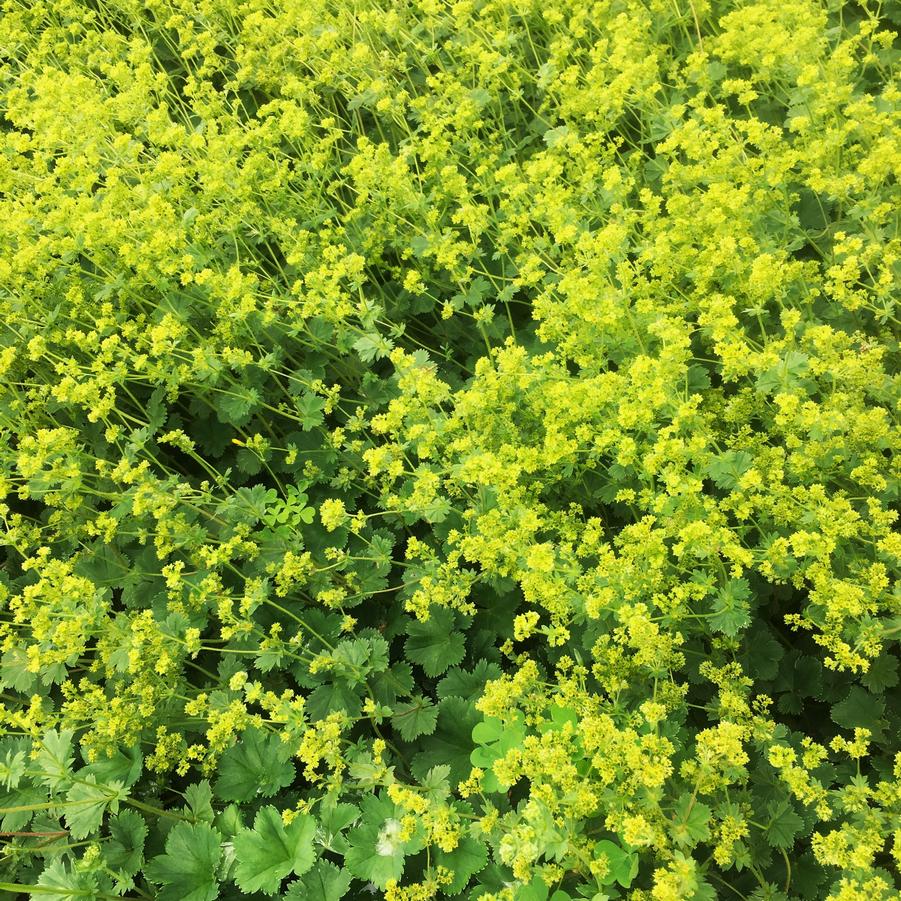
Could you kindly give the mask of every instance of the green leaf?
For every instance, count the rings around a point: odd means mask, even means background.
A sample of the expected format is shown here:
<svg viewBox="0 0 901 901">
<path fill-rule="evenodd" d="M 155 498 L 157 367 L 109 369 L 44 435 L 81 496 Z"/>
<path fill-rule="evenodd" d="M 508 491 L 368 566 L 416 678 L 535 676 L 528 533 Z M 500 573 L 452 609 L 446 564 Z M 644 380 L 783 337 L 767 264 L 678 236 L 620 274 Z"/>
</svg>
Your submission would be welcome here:
<svg viewBox="0 0 901 901">
<path fill-rule="evenodd" d="M 753 465 L 753 457 L 745 451 L 734 451 L 730 450 L 717 456 L 706 468 L 706 472 L 718 488 L 729 490 L 735 488 L 740 478 Z"/>
<path fill-rule="evenodd" d="M 453 630 L 454 620 L 453 612 L 445 608 L 437 608 L 431 612 L 430 619 L 424 622 L 413 621 L 407 629 L 408 637 L 405 643 L 405 655 L 411 662 L 419 664 L 428 676 L 436 677 L 445 672 L 448 668 L 461 662 L 465 653 L 465 637 L 459 632 Z"/>
<path fill-rule="evenodd" d="M 484 660 L 480 660 L 471 671 L 456 667 L 451 668 L 443 679 L 438 683 L 437 694 L 439 698 L 456 697 L 476 701 L 482 694 L 487 681 L 498 678 L 502 671 L 497 664 Z"/>
<path fill-rule="evenodd" d="M 242 734 L 235 745 L 224 752 L 220 760 L 218 777 L 213 787 L 216 797 L 228 801 L 248 801 L 255 797 L 270 797 L 293 782 L 295 775 L 294 765 L 287 757 L 289 753 L 285 744 L 275 735 L 266 735 L 252 726 Z"/>
<path fill-rule="evenodd" d="M 221 420 L 230 425 L 237 427 L 245 425 L 249 419 L 251 412 L 260 402 L 259 392 L 255 388 L 247 387 L 231 386 L 228 392 L 217 395 L 216 408 Z"/>
<path fill-rule="evenodd" d="M 324 860 L 318 860 L 314 867 L 291 885 L 284 896 L 284 901 L 339 901 L 348 892 L 352 879 L 350 872 L 344 869 L 340 869 L 332 863 Z"/>
<path fill-rule="evenodd" d="M 770 680 L 777 676 L 780 662 L 785 652 L 780 642 L 764 627 L 757 627 L 756 629 L 743 635 L 743 663 L 746 667 L 745 671 L 753 673 L 756 679 L 763 680 Z"/>
<path fill-rule="evenodd" d="M 212 822 L 214 818 L 214 814 L 212 806 L 212 792 L 208 781 L 204 780 L 198 783 L 190 785 L 185 791 L 186 806 L 194 820 Z"/>
<path fill-rule="evenodd" d="M 345 864 L 352 874 L 365 881 L 373 882 L 379 889 L 384 889 L 389 879 L 399 880 L 403 874 L 405 854 L 405 843 L 400 839 L 401 825 L 397 819 L 389 818 L 381 825 L 366 824 L 352 831 L 348 837 L 350 846 L 345 858 Z"/>
<path fill-rule="evenodd" d="M 796 350 L 788 350 L 784 358 L 778 363 L 758 376 L 756 382 L 757 389 L 763 393 L 769 394 L 778 390 L 787 391 L 794 391 L 803 386 L 803 377 L 809 372 L 809 357 L 805 354 Z"/>
<path fill-rule="evenodd" d="M 742 578 L 729 580 L 725 587 L 716 594 L 713 604 L 713 611 L 709 618 L 712 628 L 731 637 L 736 635 L 750 623 L 750 607 L 748 601 L 750 597 L 750 586 L 746 579 Z"/>
<path fill-rule="evenodd" d="M 698 801 L 691 795 L 687 793 L 681 796 L 677 802 L 672 821 L 671 834 L 674 842 L 678 845 L 684 847 L 693 847 L 702 842 L 709 840 L 711 834 L 708 824 L 712 812 L 708 806 Z"/>
<path fill-rule="evenodd" d="M 459 893 L 466 887 L 473 875 L 478 874 L 488 863 L 488 850 L 485 844 L 469 836 L 464 836 L 456 848 L 450 852 L 445 852 L 439 849 L 434 849 L 433 853 L 436 866 L 442 866 L 448 868 L 454 875 L 452 882 L 442 888 L 443 892 L 448 895 L 455 895 Z"/>
<path fill-rule="evenodd" d="M 40 750 L 32 766 L 39 774 L 36 781 L 56 792 L 71 784 L 73 758 L 72 747 L 73 730 L 63 730 L 59 732 L 50 729 L 41 739 Z"/>
<path fill-rule="evenodd" d="M 235 837 L 233 842 L 237 865 L 235 879 L 240 888 L 247 893 L 258 891 L 271 894 L 277 891 L 283 879 L 292 872 L 300 877 L 314 864 L 313 840 L 316 829 L 316 820 L 304 813 L 298 816 L 286 827 L 278 810 L 271 806 L 266 806 L 256 814 L 253 830 L 244 830 Z"/>
<path fill-rule="evenodd" d="M 0 782 L 8 789 L 15 789 L 19 784 L 26 772 L 25 751 L 21 750 L 14 753 L 12 750 L 8 750 L 2 763 L 0 763 Z"/>
<path fill-rule="evenodd" d="M 766 806 L 770 817 L 765 833 L 767 842 L 773 847 L 787 849 L 793 846 L 795 838 L 804 827 L 804 822 L 788 802 L 771 802 Z"/>
<path fill-rule="evenodd" d="M 872 661 L 868 670 L 861 676 L 861 680 L 867 689 L 878 694 L 889 688 L 894 688 L 899 684 L 898 665 L 898 658 L 888 653 L 884 653 Z"/>
<path fill-rule="evenodd" d="M 325 850 L 332 851 L 343 854 L 347 852 L 347 841 L 342 832 L 360 816 L 360 809 L 353 804 L 330 802 L 322 803 L 318 811 L 321 831 L 318 839 Z"/>
<path fill-rule="evenodd" d="M 231 841 L 244 827 L 243 821 L 238 804 L 230 803 L 214 817 L 214 825 L 222 835 L 226 841 Z"/>
<path fill-rule="evenodd" d="M 570 131 L 569 127 L 565 124 L 554 128 L 547 129 L 544 133 L 542 137 L 545 143 L 549 148 L 553 148 L 556 144 L 563 140 L 569 135 Z"/>
<path fill-rule="evenodd" d="M 437 724 L 438 709 L 430 699 L 422 695 L 416 694 L 408 701 L 402 702 L 396 705 L 394 714 L 391 719 L 392 725 L 406 742 L 412 741 L 422 735 L 429 735 L 434 732 Z"/>
<path fill-rule="evenodd" d="M 501 791 L 501 785 L 493 771 L 494 762 L 504 756 L 511 748 L 518 747 L 525 738 L 526 732 L 523 715 L 518 712 L 510 722 L 505 723 L 496 718 L 488 717 L 473 728 L 472 737 L 477 746 L 470 754 L 470 761 L 472 765 L 487 771 L 483 785 L 487 792 L 492 793 Z"/>
<path fill-rule="evenodd" d="M 449 697 L 439 702 L 437 725 L 421 752 L 413 758 L 413 771 L 415 776 L 420 779 L 429 769 L 444 764 L 450 767 L 449 778 L 453 783 L 457 783 L 468 777 L 471 768 L 470 755 L 473 751 L 472 730 L 481 719 L 481 715 L 475 708 L 474 704 L 459 697 Z"/>
<path fill-rule="evenodd" d="M 393 341 L 376 333 L 368 333 L 356 340 L 353 345 L 358 354 L 363 362 L 369 363 L 387 356 L 395 346 Z"/>
<path fill-rule="evenodd" d="M 529 884 L 517 889 L 516 896 L 516 901 L 547 901 L 549 891 L 547 886 L 543 881 L 540 876 L 535 875 Z"/>
<path fill-rule="evenodd" d="M 607 858 L 609 868 L 605 877 L 599 881 L 604 885 L 610 885 L 616 882 L 625 888 L 631 884 L 638 872 L 638 859 L 637 855 L 608 840 L 602 840 L 595 845 L 594 852 L 596 857 L 603 855 Z"/>
<path fill-rule="evenodd" d="M 221 855 L 220 834 L 207 824 L 192 824 L 180 822 L 169 831 L 165 845 L 165 854 L 154 857 L 147 865 L 144 872 L 148 880 L 163 887 L 156 897 L 156 901 L 214 901 L 218 896 L 219 886 L 216 874 Z"/>
<path fill-rule="evenodd" d="M 476 724 L 472 731 L 472 740 L 481 747 L 476 749 L 471 756 L 472 763 L 477 766 L 490 766 L 493 761 L 503 756 L 511 749 L 520 746 L 525 737 L 526 731 L 522 714 L 518 713 L 510 722 L 506 723 L 494 717 L 489 717 Z"/>
<path fill-rule="evenodd" d="M 37 880 L 40 891 L 32 891 L 29 896 L 32 901 L 82 901 L 95 897 L 96 885 L 93 875 L 88 873 L 78 873 L 74 869 L 70 871 L 66 863 L 60 860 L 55 860 L 46 867 Z"/>
<path fill-rule="evenodd" d="M 132 876 L 136 874 L 141 865 L 145 841 L 148 829 L 143 817 L 134 811 L 127 809 L 110 818 L 108 825 L 111 840 L 101 846 L 106 864 L 110 869 L 127 876 Z"/>
<path fill-rule="evenodd" d="M 320 425 L 324 422 L 324 415 L 322 411 L 326 403 L 325 399 L 311 393 L 305 392 L 295 403 L 296 409 L 300 416 L 300 424 L 303 431 L 310 431 Z"/>
<path fill-rule="evenodd" d="M 98 783 L 108 783 L 114 781 L 120 781 L 127 788 L 133 785 L 141 775 L 143 761 L 139 747 L 134 747 L 124 753 L 119 749 L 110 757 L 104 756 L 80 770 L 78 774 L 80 778 L 84 778 L 87 774 L 94 774 Z"/>
<path fill-rule="evenodd" d="M 449 779 L 450 767 L 445 764 L 432 767 L 420 780 L 423 795 L 434 803 L 442 803 L 450 793 Z"/>
<path fill-rule="evenodd" d="M 4 831 L 17 831 L 23 829 L 32 819 L 36 812 L 47 799 L 47 791 L 41 788 L 29 785 L 25 783 L 13 791 L 3 793 L 0 806 L 13 808 L 11 812 L 4 814 L 0 820 L 0 828 Z"/>
<path fill-rule="evenodd" d="M 37 680 L 37 675 L 28 669 L 29 662 L 24 648 L 14 646 L 0 655 L 0 687 L 10 687 L 22 693 L 31 693 Z"/>
<path fill-rule="evenodd" d="M 567 723 L 571 723 L 578 729 L 579 715 L 574 709 L 554 705 L 550 711 L 550 719 L 540 724 L 537 728 L 539 732 L 543 734 L 549 731 L 561 730 Z"/>
<path fill-rule="evenodd" d="M 99 828 L 107 806 L 126 797 L 123 784 L 119 782 L 113 782 L 107 785 L 97 785 L 95 776 L 89 774 L 83 782 L 75 783 L 66 795 L 65 820 L 71 836 L 76 839 L 83 839 Z"/>
<path fill-rule="evenodd" d="M 878 741 L 883 738 L 885 723 L 883 717 L 885 710 L 885 703 L 883 699 L 870 693 L 858 686 L 853 686 L 848 695 L 844 700 L 832 706 L 831 713 L 832 720 L 838 725 L 847 729 L 852 729 L 857 727 L 869 729 L 874 739 Z"/>
</svg>

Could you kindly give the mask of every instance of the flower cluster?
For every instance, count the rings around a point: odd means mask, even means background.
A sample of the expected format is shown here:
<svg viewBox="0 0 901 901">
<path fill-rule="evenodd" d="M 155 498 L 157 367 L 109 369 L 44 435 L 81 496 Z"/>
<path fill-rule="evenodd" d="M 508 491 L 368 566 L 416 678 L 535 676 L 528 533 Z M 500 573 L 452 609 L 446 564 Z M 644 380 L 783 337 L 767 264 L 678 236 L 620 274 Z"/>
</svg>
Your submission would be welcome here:
<svg viewBox="0 0 901 901">
<path fill-rule="evenodd" d="M 146 0 L 0 0 L 0 887 L 38 897 L 200 899 L 247 896 L 323 901 L 377 894 L 390 901 L 751 900 L 887 901 L 901 891 L 901 756 L 899 752 L 898 315 L 901 112 L 897 10 L 868 0 Z"/>
</svg>

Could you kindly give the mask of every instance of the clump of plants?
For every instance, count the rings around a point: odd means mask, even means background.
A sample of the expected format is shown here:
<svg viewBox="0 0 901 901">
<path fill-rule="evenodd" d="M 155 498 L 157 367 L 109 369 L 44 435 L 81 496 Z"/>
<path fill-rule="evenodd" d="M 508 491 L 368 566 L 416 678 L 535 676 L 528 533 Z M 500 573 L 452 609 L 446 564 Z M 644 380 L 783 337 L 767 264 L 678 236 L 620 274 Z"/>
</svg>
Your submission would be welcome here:
<svg viewBox="0 0 901 901">
<path fill-rule="evenodd" d="M 0 896 L 69 899 L 492 901 L 890 901 L 901 891 L 901 746 L 897 321 L 901 131 L 897 5 L 869 0 L 27 0 L 0 1 Z"/>
</svg>

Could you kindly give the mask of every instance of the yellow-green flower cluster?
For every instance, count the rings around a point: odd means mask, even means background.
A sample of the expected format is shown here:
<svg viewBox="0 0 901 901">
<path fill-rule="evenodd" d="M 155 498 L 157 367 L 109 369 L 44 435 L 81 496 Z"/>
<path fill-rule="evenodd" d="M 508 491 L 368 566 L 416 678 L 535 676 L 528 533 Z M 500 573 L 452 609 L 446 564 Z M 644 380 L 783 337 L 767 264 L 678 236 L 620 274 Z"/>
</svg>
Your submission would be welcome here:
<svg viewBox="0 0 901 901">
<path fill-rule="evenodd" d="M 0 887 L 68 897 L 383 896 L 390 901 L 459 897 L 489 901 L 746 899 L 880 901 L 901 892 L 898 449 L 901 102 L 897 9 L 867 0 L 109 0 L 0 0 Z"/>
</svg>

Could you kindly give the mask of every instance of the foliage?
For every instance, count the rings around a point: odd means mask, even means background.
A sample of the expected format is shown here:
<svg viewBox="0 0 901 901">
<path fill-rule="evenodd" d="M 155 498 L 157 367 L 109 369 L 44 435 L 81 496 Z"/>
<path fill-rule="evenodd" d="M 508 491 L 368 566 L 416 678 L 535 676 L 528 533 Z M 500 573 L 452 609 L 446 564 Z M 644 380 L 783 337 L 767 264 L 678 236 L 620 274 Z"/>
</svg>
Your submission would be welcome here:
<svg viewBox="0 0 901 901">
<path fill-rule="evenodd" d="M 0 859 L 0 893 L 44 899 L 347 899 L 506 901 L 705 901 L 716 898 L 879 901 L 901 890 L 901 736 L 898 475 L 899 99 L 896 6 L 876 0 L 307 0 L 0 0 Z"/>
</svg>

